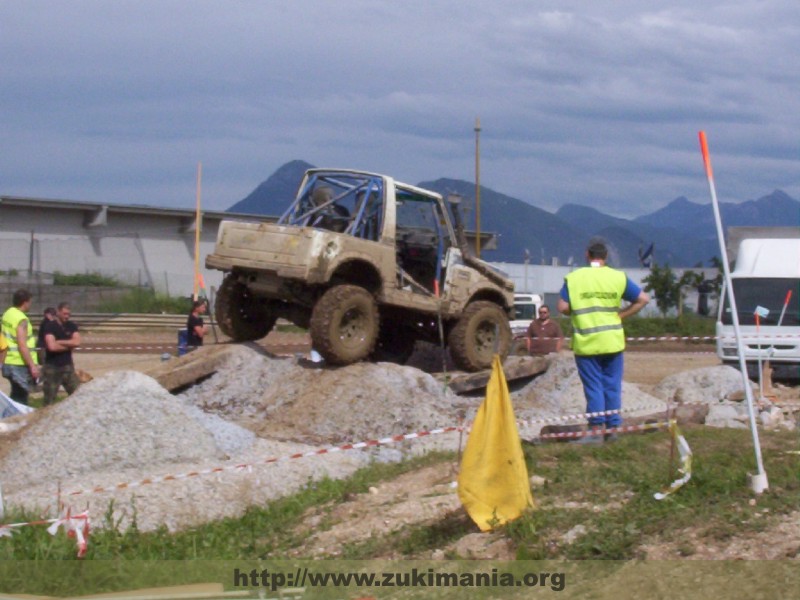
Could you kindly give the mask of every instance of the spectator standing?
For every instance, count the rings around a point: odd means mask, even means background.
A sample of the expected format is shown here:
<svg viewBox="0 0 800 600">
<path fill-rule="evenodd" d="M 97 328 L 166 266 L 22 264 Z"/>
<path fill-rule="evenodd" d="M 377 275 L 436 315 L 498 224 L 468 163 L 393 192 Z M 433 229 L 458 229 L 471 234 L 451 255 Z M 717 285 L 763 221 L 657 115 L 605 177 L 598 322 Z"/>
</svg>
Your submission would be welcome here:
<svg viewBox="0 0 800 600">
<path fill-rule="evenodd" d="M 559 324 L 550 318 L 550 311 L 548 305 L 542 305 L 539 309 L 538 314 L 538 318 L 533 320 L 529 326 L 526 335 L 527 348 L 530 355 L 542 355 L 561 351 L 563 344 L 563 333 Z"/>
<path fill-rule="evenodd" d="M 46 323 L 55 319 L 56 317 L 56 309 L 52 307 L 47 307 L 44 311 L 42 320 L 39 326 L 36 344 L 39 365 L 44 365 L 44 362 L 46 351 L 44 336 L 44 330 Z"/>
<path fill-rule="evenodd" d="M 80 336 L 77 324 L 70 320 L 71 310 L 68 303 L 63 302 L 58 305 L 56 312 L 56 318 L 45 323 L 43 327 L 46 353 L 43 369 L 43 381 L 44 405 L 49 405 L 55 402 L 59 387 L 63 386 L 69 396 L 81 385 L 75 370 L 71 351 L 80 345 Z"/>
<path fill-rule="evenodd" d="M 205 300 L 195 300 L 192 305 L 192 309 L 187 320 L 187 344 L 190 350 L 203 345 L 203 340 L 208 330 L 208 326 L 204 324 L 202 316 L 207 310 L 207 304 Z"/>
<path fill-rule="evenodd" d="M 603 243 L 592 243 L 587 250 L 588 266 L 572 272 L 566 276 L 558 302 L 558 310 L 565 315 L 570 315 L 573 327 L 572 346 L 577 367 L 584 389 L 588 413 L 619 410 L 622 402 L 621 394 L 623 370 L 623 354 L 625 347 L 625 336 L 621 320 L 639 312 L 649 301 L 650 297 L 621 271 L 606 266 L 607 248 Z M 618 427 L 623 422 L 620 413 L 589 417 L 589 427 L 595 434 L 591 437 L 582 438 L 579 443 L 602 443 L 603 428 Z M 622 300 L 632 303 L 620 310 Z M 604 438 L 610 441 L 616 438 L 613 434 Z"/>
<path fill-rule="evenodd" d="M 11 384 L 10 397 L 18 403 L 28 405 L 29 394 L 35 385 L 40 373 L 35 354 L 36 340 L 33 333 L 33 327 L 26 313 L 30 310 L 32 299 L 30 292 L 25 289 L 19 289 L 13 293 L 12 306 L 5 311 L 2 316 L 2 326 L 0 330 L 6 339 L 8 347 L 2 367 L 2 374 Z"/>
</svg>

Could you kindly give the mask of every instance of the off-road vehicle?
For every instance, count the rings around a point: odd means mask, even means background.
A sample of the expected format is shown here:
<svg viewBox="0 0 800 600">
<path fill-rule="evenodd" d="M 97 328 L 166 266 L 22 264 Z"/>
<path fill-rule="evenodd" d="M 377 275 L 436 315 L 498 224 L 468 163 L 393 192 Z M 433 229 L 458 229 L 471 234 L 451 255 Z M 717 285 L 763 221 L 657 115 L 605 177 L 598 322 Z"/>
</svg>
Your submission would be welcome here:
<svg viewBox="0 0 800 600">
<path fill-rule="evenodd" d="M 312 345 L 330 364 L 344 365 L 366 359 L 406 362 L 418 339 L 437 343 L 443 337 L 456 364 L 467 372 L 490 367 L 494 352 L 506 357 L 511 343 L 509 320 L 513 310 L 513 283 L 486 263 L 468 255 L 463 240 L 452 223 L 459 211 L 450 209 L 440 194 L 394 181 L 392 177 L 352 170 L 311 169 L 305 173 L 295 198 L 276 223 L 222 221 L 214 252 L 206 257 L 206 266 L 226 272 L 216 298 L 215 315 L 223 333 L 238 341 L 256 340 L 268 334 L 279 317 L 309 329 Z"/>
</svg>

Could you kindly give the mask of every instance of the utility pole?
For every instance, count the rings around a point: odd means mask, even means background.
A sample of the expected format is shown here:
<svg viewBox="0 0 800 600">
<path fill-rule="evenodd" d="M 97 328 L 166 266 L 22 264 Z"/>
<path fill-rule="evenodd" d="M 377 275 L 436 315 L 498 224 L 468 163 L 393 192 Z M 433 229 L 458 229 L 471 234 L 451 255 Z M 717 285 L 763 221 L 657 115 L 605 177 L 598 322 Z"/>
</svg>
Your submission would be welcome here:
<svg viewBox="0 0 800 600">
<path fill-rule="evenodd" d="M 524 291 L 529 293 L 528 280 L 528 266 L 530 262 L 530 252 L 526 247 L 524 254 Z"/>
<path fill-rule="evenodd" d="M 476 209 L 476 257 L 480 259 L 481 249 L 481 237 L 480 214 L 480 132 L 481 130 L 479 117 L 476 117 L 475 126 L 475 181 L 476 191 L 475 195 Z"/>
</svg>

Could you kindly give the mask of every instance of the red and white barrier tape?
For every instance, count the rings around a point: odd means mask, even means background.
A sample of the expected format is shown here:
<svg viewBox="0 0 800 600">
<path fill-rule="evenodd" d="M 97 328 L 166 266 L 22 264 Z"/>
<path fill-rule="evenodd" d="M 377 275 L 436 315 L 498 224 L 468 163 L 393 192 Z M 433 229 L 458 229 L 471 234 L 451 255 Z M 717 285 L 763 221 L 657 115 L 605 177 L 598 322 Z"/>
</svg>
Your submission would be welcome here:
<svg viewBox="0 0 800 600">
<path fill-rule="evenodd" d="M 340 446 L 323 448 L 280 457 L 275 457 L 259 461 L 195 471 L 174 475 L 167 475 L 155 478 L 148 478 L 135 482 L 120 483 L 107 487 L 97 486 L 89 489 L 77 490 L 63 495 L 68 496 L 74 496 L 115 491 L 159 483 L 231 471 L 249 470 L 258 465 L 273 464 L 290 460 L 384 445 L 409 440 L 422 438 L 462 430 L 459 425 L 431 430 L 399 435 L 353 443 L 344 444 Z"/>
<path fill-rule="evenodd" d="M 68 537 L 76 539 L 77 549 L 77 557 L 82 558 L 86 555 L 87 549 L 90 526 L 90 521 L 88 511 L 75 515 L 71 515 L 68 509 L 59 518 L 27 522 L 4 524 L 0 524 L 0 537 L 12 537 L 15 529 L 27 526 L 31 526 L 48 525 L 47 532 L 54 536 L 62 526 L 66 532 Z"/>
<path fill-rule="evenodd" d="M 642 336 L 638 337 L 626 337 L 627 342 L 659 342 L 663 341 L 676 342 L 699 341 L 707 342 L 719 340 L 735 343 L 735 338 L 715 336 Z M 144 344 L 128 345 L 84 346 L 76 348 L 75 351 L 149 350 L 174 350 L 178 344 L 155 343 L 151 344 L 143 343 Z M 310 344 L 310 341 L 300 341 L 292 343 L 283 343 L 269 344 L 270 347 L 279 348 L 290 348 Z M 799 339 L 800 335 L 794 334 L 769 335 L 769 340 L 778 339 Z M 742 339 L 755 340 L 759 339 L 764 340 L 763 336 L 753 335 L 744 335 Z M 568 341 L 571 337 L 557 338 L 543 337 L 538 340 L 561 339 Z M 764 346 L 772 342 L 763 341 Z"/>
<path fill-rule="evenodd" d="M 655 500 L 662 500 L 679 489 L 691 479 L 692 473 L 692 458 L 693 454 L 685 438 L 680 431 L 675 420 L 671 420 L 669 423 L 670 432 L 679 451 L 680 461 L 678 472 L 681 476 L 670 484 L 667 488 L 660 492 L 654 494 Z"/>
<path fill-rule="evenodd" d="M 668 420 L 667 422 L 651 423 L 647 423 L 638 425 L 620 426 L 611 428 L 607 428 L 603 430 L 592 430 L 573 432 L 562 432 L 543 434 L 539 436 L 542 439 L 560 439 L 571 438 L 596 437 L 606 435 L 624 433 L 669 427 L 670 423 Z"/>
<path fill-rule="evenodd" d="M 339 446 L 321 448 L 279 457 L 274 457 L 249 463 L 217 467 L 178 474 L 173 474 L 147 478 L 134 482 L 126 482 L 115 484 L 111 486 L 99 486 L 68 492 L 63 496 L 76 496 L 110 492 L 207 475 L 218 474 L 224 472 L 250 470 L 255 466 L 273 464 L 290 460 L 379 446 L 464 430 L 468 430 L 468 425 L 451 426 L 424 431 L 344 444 Z M 577 414 L 519 422 L 524 425 L 543 424 L 555 422 L 562 420 L 570 420 L 636 411 L 645 410 L 656 405 L 641 405 L 636 407 L 592 413 Z"/>
<path fill-rule="evenodd" d="M 548 417 L 524 421 L 518 419 L 517 425 L 521 427 L 527 427 L 539 424 L 548 424 L 574 420 L 583 420 L 593 417 L 606 416 L 652 409 L 659 411 L 665 410 L 665 403 L 650 403 L 632 407 L 587 413 L 581 413 L 552 417 Z"/>
</svg>

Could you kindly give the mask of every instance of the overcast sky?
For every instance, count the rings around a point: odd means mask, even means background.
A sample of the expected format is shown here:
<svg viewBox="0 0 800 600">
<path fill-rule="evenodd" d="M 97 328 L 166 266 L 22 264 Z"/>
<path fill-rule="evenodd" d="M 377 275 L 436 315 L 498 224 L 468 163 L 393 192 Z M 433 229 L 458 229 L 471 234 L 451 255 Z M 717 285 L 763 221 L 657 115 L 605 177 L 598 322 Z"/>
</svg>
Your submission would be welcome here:
<svg viewBox="0 0 800 600">
<path fill-rule="evenodd" d="M 570 201 L 626 218 L 654 211 L 680 195 L 702 204 L 711 201 L 698 144 L 698 130 L 707 132 L 720 201 L 735 202 L 761 197 L 778 188 L 800 198 L 800 2 L 796 0 L 705 1 L 553 0 L 335 0 L 144 0 L 122 1 L 0 0 L 0 194 L 194 208 L 197 164 L 203 162 L 202 199 L 204 209 L 224 209 L 243 198 L 284 163 L 298 158 L 319 166 L 357 168 L 388 174 L 408 183 L 446 177 L 475 181 L 475 118 L 481 117 L 481 184 L 551 211 Z"/>
</svg>

